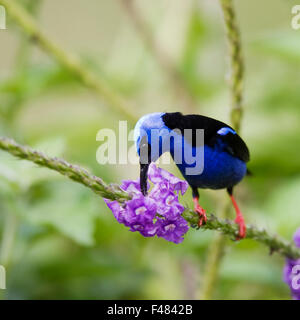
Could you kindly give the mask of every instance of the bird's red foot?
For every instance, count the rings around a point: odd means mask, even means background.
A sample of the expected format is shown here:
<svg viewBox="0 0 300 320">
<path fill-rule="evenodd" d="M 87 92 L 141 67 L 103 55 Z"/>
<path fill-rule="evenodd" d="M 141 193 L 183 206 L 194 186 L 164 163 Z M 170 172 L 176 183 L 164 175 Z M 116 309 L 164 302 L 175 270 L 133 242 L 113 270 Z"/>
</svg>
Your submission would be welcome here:
<svg viewBox="0 0 300 320">
<path fill-rule="evenodd" d="M 238 215 L 235 220 L 234 220 L 237 225 L 238 223 L 239 229 L 239 233 L 237 237 L 236 236 L 236 240 L 240 240 L 245 238 L 246 236 L 246 227 L 244 219 L 243 219 L 242 215 Z"/>
<path fill-rule="evenodd" d="M 194 210 L 199 216 L 198 226 L 199 228 L 207 222 L 207 218 L 205 210 L 200 206 L 198 202 L 198 198 L 195 198 L 193 199 L 194 203 Z"/>
<path fill-rule="evenodd" d="M 240 240 L 245 238 L 246 236 L 246 227 L 244 219 L 242 214 L 237 204 L 233 195 L 230 195 L 232 202 L 236 212 L 236 218 L 234 221 L 239 227 L 239 233 L 237 237 L 236 236 L 236 240 Z"/>
</svg>

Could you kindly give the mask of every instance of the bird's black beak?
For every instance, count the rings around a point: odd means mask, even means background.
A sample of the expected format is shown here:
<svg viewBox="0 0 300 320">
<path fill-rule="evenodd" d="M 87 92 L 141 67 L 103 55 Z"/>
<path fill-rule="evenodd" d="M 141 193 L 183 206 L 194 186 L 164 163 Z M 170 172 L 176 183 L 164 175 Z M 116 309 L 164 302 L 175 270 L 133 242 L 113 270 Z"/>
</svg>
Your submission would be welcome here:
<svg viewBox="0 0 300 320">
<path fill-rule="evenodd" d="M 140 165 L 140 186 L 142 194 L 145 196 L 147 195 L 147 185 L 148 171 L 149 165 L 151 162 L 151 147 L 148 143 L 148 137 L 144 136 L 141 140 L 139 147 Z"/>
<path fill-rule="evenodd" d="M 147 195 L 147 184 L 148 172 L 149 164 L 142 164 L 141 162 L 140 167 L 140 186 L 142 194 L 145 196 Z"/>
</svg>

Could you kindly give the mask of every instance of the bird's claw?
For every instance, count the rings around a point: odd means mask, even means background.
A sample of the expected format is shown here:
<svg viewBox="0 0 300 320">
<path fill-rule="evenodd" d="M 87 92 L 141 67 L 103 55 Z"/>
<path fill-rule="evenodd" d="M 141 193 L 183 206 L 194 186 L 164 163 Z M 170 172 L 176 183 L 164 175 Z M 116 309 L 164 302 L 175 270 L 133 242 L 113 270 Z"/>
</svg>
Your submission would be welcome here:
<svg viewBox="0 0 300 320">
<path fill-rule="evenodd" d="M 206 224 L 207 220 L 207 218 L 205 210 L 199 205 L 196 205 L 194 209 L 197 214 L 199 215 L 198 227 L 199 229 L 202 225 Z"/>
<path fill-rule="evenodd" d="M 237 238 L 236 236 L 236 240 L 240 240 L 245 238 L 246 236 L 246 226 L 243 218 L 241 217 L 237 217 L 234 221 L 237 225 L 238 223 L 239 228 L 239 232 Z"/>
</svg>

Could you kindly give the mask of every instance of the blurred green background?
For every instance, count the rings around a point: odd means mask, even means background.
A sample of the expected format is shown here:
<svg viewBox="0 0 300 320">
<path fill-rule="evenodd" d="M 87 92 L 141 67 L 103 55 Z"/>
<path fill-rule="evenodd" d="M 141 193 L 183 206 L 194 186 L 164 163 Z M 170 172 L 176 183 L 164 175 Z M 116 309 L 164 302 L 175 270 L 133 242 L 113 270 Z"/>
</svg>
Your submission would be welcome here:
<svg viewBox="0 0 300 320">
<path fill-rule="evenodd" d="M 101 199 L 82 186 L 67 180 L 56 173 L 16 159 L 0 150 L 0 263 L 7 267 L 7 290 L 1 291 L 1 298 L 9 299 L 198 299 L 203 281 L 205 261 L 214 232 L 190 230 L 182 244 L 176 245 L 161 239 L 146 239 L 118 224 Z M 234 2 L 241 33 L 246 68 L 245 81 L 245 109 L 241 133 L 251 151 L 250 169 L 254 176 L 246 178 L 237 189 L 238 200 L 248 222 L 278 233 L 290 240 L 300 222 L 300 147 L 300 76 L 300 32 L 291 28 L 291 9 L 298 1 L 280 0 L 240 0 Z M 28 144 L 53 156 L 59 156 L 88 168 L 106 181 L 119 183 L 123 179 L 138 177 L 139 167 L 132 165 L 99 165 L 96 160 L 96 151 L 100 144 L 96 139 L 97 131 L 103 128 L 118 129 L 118 120 L 127 120 L 83 85 L 26 37 L 9 18 L 7 30 L 0 30 L 0 135 L 11 136 L 21 143 Z M 174 85 L 174 81 L 144 40 L 121 1 L 89 0 L 24 0 L 19 2 L 35 14 L 41 28 L 65 49 L 79 54 L 86 65 L 105 79 L 114 90 L 122 94 L 135 108 L 136 117 L 155 111 L 191 111 Z M 229 61 L 222 14 L 218 0 L 139 0 L 134 2 L 137 11 L 148 26 L 159 52 L 175 67 L 194 100 L 193 112 L 210 116 L 229 123 L 230 95 L 228 84 Z M 250 240 L 237 243 L 227 240 L 228 244 L 213 298 L 224 299 L 289 299 L 289 290 L 282 280 L 283 258 L 275 254 L 271 256 L 266 248 Z M 210 212 L 219 213 L 224 191 L 202 191 L 202 205 Z M 173 165 L 164 167 L 180 177 L 179 172 Z M 190 190 L 182 201 L 191 206 Z"/>
</svg>

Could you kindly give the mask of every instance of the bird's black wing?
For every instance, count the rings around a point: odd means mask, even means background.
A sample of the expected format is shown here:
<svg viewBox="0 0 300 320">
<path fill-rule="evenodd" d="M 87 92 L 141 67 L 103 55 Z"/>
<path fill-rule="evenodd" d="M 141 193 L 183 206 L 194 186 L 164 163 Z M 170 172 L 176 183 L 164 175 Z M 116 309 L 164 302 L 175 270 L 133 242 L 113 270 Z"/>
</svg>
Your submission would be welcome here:
<svg viewBox="0 0 300 320">
<path fill-rule="evenodd" d="M 231 127 L 224 123 L 215 119 L 200 115 L 182 115 L 179 111 L 174 113 L 165 113 L 162 118 L 166 126 L 172 130 L 176 129 L 180 130 L 183 135 L 184 133 L 184 129 L 192 129 L 192 139 L 191 143 L 194 148 L 196 145 L 196 129 L 204 129 L 204 143 L 210 146 L 214 146 L 217 138 L 225 142 L 225 150 L 230 154 L 244 161 L 244 162 L 248 162 L 250 157 L 249 155 L 249 151 L 245 143 L 239 135 L 229 132 L 225 135 L 220 135 L 216 133 L 222 128 L 229 128 L 233 130 Z"/>
</svg>

